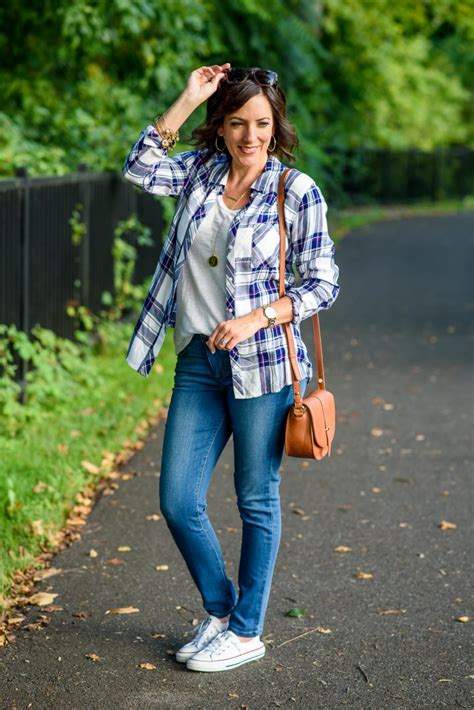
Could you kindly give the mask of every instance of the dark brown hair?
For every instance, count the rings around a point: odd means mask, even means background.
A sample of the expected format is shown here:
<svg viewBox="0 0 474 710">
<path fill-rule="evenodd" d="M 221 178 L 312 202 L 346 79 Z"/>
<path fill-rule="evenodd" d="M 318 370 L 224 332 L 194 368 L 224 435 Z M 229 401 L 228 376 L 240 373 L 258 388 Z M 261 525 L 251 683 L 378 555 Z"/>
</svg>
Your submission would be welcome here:
<svg viewBox="0 0 474 710">
<path fill-rule="evenodd" d="M 209 160 L 211 156 L 218 152 L 225 152 L 230 155 L 226 147 L 223 151 L 217 151 L 215 144 L 218 127 L 222 126 L 226 115 L 237 110 L 255 95 L 264 94 L 271 105 L 274 124 L 274 132 L 276 143 L 273 153 L 281 160 L 285 159 L 292 163 L 295 159 L 291 151 L 300 144 L 294 127 L 289 121 L 286 114 L 286 96 L 278 84 L 270 86 L 266 85 L 262 86 L 249 79 L 237 84 L 230 84 L 222 78 L 217 89 L 207 100 L 207 111 L 206 118 L 203 124 L 192 131 L 189 143 L 201 149 L 207 148 L 208 152 L 203 157 L 204 161 Z"/>
</svg>

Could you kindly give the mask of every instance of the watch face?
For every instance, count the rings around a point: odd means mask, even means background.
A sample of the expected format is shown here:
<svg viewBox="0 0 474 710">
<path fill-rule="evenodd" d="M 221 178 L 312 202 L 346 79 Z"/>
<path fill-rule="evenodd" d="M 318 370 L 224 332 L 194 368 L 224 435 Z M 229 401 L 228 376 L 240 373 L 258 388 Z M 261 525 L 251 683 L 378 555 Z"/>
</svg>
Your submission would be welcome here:
<svg viewBox="0 0 474 710">
<path fill-rule="evenodd" d="M 269 318 L 276 318 L 277 316 L 277 314 L 274 308 L 270 306 L 268 306 L 265 310 L 265 315 Z"/>
</svg>

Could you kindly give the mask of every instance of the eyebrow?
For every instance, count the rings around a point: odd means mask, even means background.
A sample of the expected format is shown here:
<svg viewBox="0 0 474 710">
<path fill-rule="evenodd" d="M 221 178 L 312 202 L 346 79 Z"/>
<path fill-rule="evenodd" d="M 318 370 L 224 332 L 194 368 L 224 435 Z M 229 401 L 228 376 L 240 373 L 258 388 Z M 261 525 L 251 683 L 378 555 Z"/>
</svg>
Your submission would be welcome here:
<svg viewBox="0 0 474 710">
<path fill-rule="evenodd" d="M 237 119 L 243 121 L 243 122 L 247 122 L 246 120 L 238 116 L 230 116 L 229 120 L 233 119 Z M 265 119 L 269 120 L 271 118 L 269 117 L 263 117 L 256 120 L 258 121 L 265 120 Z"/>
</svg>

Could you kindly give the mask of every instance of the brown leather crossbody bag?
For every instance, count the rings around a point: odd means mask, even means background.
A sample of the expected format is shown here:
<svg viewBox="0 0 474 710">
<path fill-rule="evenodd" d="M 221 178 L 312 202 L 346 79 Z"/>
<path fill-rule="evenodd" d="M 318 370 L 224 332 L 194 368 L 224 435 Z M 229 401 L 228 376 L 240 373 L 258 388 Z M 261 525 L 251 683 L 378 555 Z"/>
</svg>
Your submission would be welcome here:
<svg viewBox="0 0 474 710">
<path fill-rule="evenodd" d="M 293 333 L 289 323 L 283 324 L 286 337 L 291 368 L 294 394 L 294 403 L 287 414 L 285 440 L 285 451 L 288 456 L 317 459 L 318 460 L 330 455 L 332 442 L 335 434 L 335 400 L 333 394 L 325 389 L 325 380 L 319 314 L 312 315 L 312 321 L 318 373 L 318 386 L 302 399 L 299 381 L 301 377 L 297 360 Z M 285 296 L 285 278 L 286 229 L 284 215 L 284 185 L 287 174 L 292 168 L 286 168 L 280 178 L 278 193 L 278 203 L 280 234 L 279 297 Z"/>
</svg>

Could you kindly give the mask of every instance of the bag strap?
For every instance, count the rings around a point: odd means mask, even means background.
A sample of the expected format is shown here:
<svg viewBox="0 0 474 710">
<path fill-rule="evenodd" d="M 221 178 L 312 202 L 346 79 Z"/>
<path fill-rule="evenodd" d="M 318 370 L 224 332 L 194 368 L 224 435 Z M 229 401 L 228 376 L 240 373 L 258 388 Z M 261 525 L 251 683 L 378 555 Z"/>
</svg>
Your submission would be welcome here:
<svg viewBox="0 0 474 710">
<path fill-rule="evenodd" d="M 280 299 L 285 295 L 285 278 L 286 228 L 284 214 L 284 186 L 287 174 L 292 170 L 288 166 L 283 172 L 279 182 L 278 195 L 278 205 L 280 236 L 279 292 Z M 295 345 L 293 333 L 289 321 L 283 324 L 287 341 L 289 356 L 291 367 L 294 393 L 295 411 L 302 413 L 303 408 L 299 382 L 301 378 L 295 349 Z M 320 325 L 318 312 L 312 316 L 313 334 L 317 359 L 318 381 L 318 389 L 325 389 L 325 379 Z"/>
</svg>

